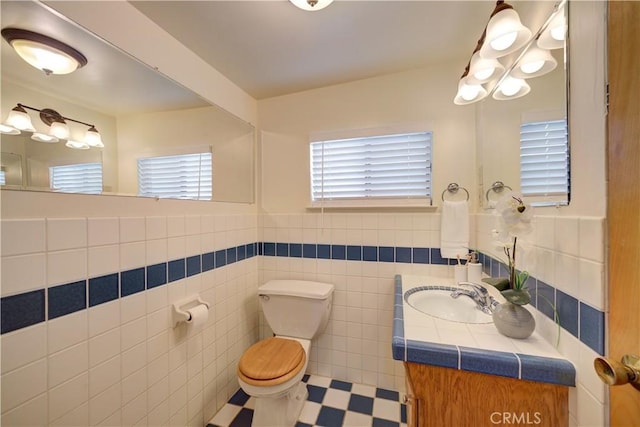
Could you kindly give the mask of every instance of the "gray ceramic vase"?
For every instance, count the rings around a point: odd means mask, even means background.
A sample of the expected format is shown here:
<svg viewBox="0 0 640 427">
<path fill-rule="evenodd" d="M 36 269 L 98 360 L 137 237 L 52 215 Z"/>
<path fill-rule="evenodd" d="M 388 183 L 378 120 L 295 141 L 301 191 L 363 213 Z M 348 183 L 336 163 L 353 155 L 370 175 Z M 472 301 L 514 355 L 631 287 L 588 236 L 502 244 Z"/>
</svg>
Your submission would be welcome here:
<svg viewBox="0 0 640 427">
<path fill-rule="evenodd" d="M 523 306 L 514 304 L 507 301 L 498 306 L 493 312 L 493 322 L 500 333 L 510 338 L 523 339 L 528 338 L 534 331 L 536 326 L 535 319 L 531 313 Z"/>
</svg>

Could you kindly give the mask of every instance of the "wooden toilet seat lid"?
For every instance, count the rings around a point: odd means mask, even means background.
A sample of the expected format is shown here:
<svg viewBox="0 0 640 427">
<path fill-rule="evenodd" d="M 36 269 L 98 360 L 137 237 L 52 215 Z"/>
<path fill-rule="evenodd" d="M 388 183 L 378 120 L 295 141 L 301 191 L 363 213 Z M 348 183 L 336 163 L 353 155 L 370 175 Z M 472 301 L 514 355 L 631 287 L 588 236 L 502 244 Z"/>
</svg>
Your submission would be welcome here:
<svg viewBox="0 0 640 427">
<path fill-rule="evenodd" d="M 304 365 L 305 359 L 305 351 L 299 342 L 294 340 L 273 337 L 258 342 L 245 351 L 238 364 L 238 374 L 242 380 L 251 385 L 264 386 L 270 386 L 284 383 L 293 377 L 301 370 Z"/>
</svg>

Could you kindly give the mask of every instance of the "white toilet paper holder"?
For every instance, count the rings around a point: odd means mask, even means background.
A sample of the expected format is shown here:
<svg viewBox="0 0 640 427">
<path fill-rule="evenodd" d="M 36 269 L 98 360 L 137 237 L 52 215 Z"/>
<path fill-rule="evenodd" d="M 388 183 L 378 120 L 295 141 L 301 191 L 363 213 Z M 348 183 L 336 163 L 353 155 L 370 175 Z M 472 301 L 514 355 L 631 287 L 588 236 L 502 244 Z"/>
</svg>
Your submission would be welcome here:
<svg viewBox="0 0 640 427">
<path fill-rule="evenodd" d="M 205 305 L 209 310 L 210 304 L 202 300 L 199 295 L 195 295 L 180 300 L 172 304 L 172 324 L 174 329 L 179 322 L 186 322 L 191 320 L 191 314 L 187 311 L 199 305 Z"/>
</svg>

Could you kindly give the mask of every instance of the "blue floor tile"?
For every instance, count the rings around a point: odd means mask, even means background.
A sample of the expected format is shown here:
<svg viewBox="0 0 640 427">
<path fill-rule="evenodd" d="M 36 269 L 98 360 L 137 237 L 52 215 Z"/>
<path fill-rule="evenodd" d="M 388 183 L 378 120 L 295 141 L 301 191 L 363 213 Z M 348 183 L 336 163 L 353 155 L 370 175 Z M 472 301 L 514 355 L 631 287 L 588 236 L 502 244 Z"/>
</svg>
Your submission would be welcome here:
<svg viewBox="0 0 640 427">
<path fill-rule="evenodd" d="M 229 427 L 250 427 L 252 422 L 253 414 L 253 410 L 248 409 L 244 407 L 235 418 Z"/>
<path fill-rule="evenodd" d="M 347 391 L 351 391 L 352 385 L 352 383 L 336 380 L 332 380 L 330 386 L 328 387 L 332 388 Z"/>
<path fill-rule="evenodd" d="M 399 393 L 396 391 L 394 391 L 378 388 L 376 390 L 376 397 L 381 398 L 385 398 L 383 399 L 398 401 L 399 399 Z"/>
<path fill-rule="evenodd" d="M 249 400 L 250 396 L 245 393 L 242 389 L 240 389 L 229 399 L 228 403 L 235 404 L 233 405 L 243 406 Z"/>
<path fill-rule="evenodd" d="M 370 397 L 363 396 L 355 394 L 351 394 L 348 406 L 348 410 L 368 415 L 373 415 L 373 409 L 374 399 Z"/>
<path fill-rule="evenodd" d="M 396 422 L 384 419 L 377 418 L 373 418 L 373 420 L 372 427 L 398 427 L 401 425 L 397 422 Z"/>
<path fill-rule="evenodd" d="M 345 416 L 345 411 L 330 407 L 324 406 L 321 409 L 316 422 L 316 425 L 326 427 L 334 427 L 341 426 Z"/>
<path fill-rule="evenodd" d="M 314 402 L 318 403 L 322 403 L 323 400 L 326 393 L 326 388 L 320 387 L 313 385 L 307 385 L 308 393 L 308 400 Z"/>
</svg>

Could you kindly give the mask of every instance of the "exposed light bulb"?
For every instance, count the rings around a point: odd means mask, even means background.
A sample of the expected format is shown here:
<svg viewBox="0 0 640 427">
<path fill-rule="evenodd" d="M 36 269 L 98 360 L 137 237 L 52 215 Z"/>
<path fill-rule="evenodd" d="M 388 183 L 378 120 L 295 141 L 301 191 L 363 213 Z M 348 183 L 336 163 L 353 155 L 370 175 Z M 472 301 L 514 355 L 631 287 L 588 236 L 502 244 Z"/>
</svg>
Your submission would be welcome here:
<svg viewBox="0 0 640 427">
<path fill-rule="evenodd" d="M 522 86 L 520 79 L 516 79 L 511 77 L 507 77 L 500 85 L 500 90 L 505 96 L 509 97 L 514 95 L 518 93 Z"/>
<path fill-rule="evenodd" d="M 467 101 L 471 101 L 477 97 L 480 91 L 479 86 L 477 85 L 463 85 L 460 94 L 463 99 Z"/>
<path fill-rule="evenodd" d="M 485 68 L 487 69 L 480 70 L 474 73 L 474 77 L 479 80 L 484 80 L 489 78 L 494 73 L 495 69 L 491 68 Z"/>
</svg>

